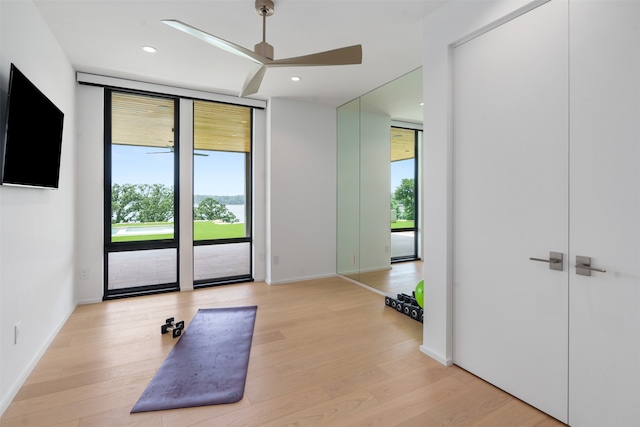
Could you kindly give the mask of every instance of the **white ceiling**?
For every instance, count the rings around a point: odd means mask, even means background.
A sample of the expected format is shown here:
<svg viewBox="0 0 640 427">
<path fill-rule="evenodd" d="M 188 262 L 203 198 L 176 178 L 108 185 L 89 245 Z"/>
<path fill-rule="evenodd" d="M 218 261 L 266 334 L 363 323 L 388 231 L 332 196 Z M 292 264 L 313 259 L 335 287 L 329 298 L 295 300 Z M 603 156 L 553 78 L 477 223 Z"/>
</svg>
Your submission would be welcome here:
<svg viewBox="0 0 640 427">
<path fill-rule="evenodd" d="M 74 67 L 77 71 L 234 95 L 238 96 L 251 62 L 201 41 L 161 23 L 161 19 L 176 19 L 251 50 L 262 38 L 262 18 L 256 13 L 253 0 L 35 0 L 37 6 Z M 275 14 L 267 18 L 266 41 L 274 46 L 274 59 L 304 55 L 356 44 L 363 45 L 363 60 L 361 65 L 316 67 L 269 68 L 258 92 L 250 97 L 261 99 L 281 97 L 336 107 L 422 66 L 422 18 L 446 2 L 433 0 L 314 0 L 275 0 Z M 400 113 L 404 116 L 392 119 L 422 122 L 421 109 Z M 143 44 L 158 48 L 158 53 L 150 54 L 142 51 Z M 300 83 L 289 80 L 294 75 L 302 77 Z M 415 93 L 415 88 L 407 87 L 407 93 Z M 403 104 L 397 100 L 389 100 L 395 104 Z"/>
</svg>

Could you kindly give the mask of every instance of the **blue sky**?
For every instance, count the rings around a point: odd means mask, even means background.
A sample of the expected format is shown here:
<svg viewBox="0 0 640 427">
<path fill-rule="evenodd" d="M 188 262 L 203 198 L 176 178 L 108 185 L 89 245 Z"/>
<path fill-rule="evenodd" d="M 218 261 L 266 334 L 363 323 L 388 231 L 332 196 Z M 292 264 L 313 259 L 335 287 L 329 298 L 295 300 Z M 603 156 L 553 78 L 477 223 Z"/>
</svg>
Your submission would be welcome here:
<svg viewBox="0 0 640 427">
<path fill-rule="evenodd" d="M 130 146 L 114 145 L 112 152 L 112 182 L 122 184 L 159 183 L 169 186 L 173 186 L 173 155 L 169 153 L 161 154 L 147 154 L 153 152 L 165 152 L 169 149 Z M 209 152 L 206 157 L 202 156 L 194 156 L 194 193 L 206 195 L 237 195 L 244 194 L 244 153 Z"/>
<path fill-rule="evenodd" d="M 160 154 L 147 154 L 153 152 L 165 152 L 169 149 L 130 146 L 114 145 L 112 153 L 112 181 L 121 184 L 159 183 L 169 186 L 173 185 L 173 155 L 168 153 Z M 230 196 L 244 194 L 244 153 L 236 153 L 214 152 L 209 151 L 207 157 L 201 156 L 194 156 L 194 194 L 209 195 L 226 195 Z M 399 186 L 402 178 L 413 178 L 414 160 L 391 162 L 391 193 Z"/>
<path fill-rule="evenodd" d="M 415 162 L 414 159 L 410 159 L 393 162 L 391 164 L 391 192 L 393 193 L 400 184 L 403 178 L 414 178 L 414 166 Z"/>
</svg>

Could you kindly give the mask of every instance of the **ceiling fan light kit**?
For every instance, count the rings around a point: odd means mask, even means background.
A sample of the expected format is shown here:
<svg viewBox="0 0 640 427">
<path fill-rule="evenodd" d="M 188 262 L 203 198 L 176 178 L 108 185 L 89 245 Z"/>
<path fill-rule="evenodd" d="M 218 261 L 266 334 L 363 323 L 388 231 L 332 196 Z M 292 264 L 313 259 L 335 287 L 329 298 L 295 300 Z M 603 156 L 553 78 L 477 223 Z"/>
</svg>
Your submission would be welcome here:
<svg viewBox="0 0 640 427">
<path fill-rule="evenodd" d="M 275 12 L 273 0 L 255 0 L 255 10 L 263 19 L 263 40 L 254 46 L 254 52 L 243 47 L 205 32 L 180 21 L 171 19 L 161 21 L 164 23 L 221 49 L 253 61 L 253 65 L 250 69 L 239 96 L 246 96 L 257 93 L 267 68 L 274 67 L 318 66 L 362 64 L 362 45 L 355 45 L 303 56 L 274 60 L 274 47 L 266 42 L 266 18 Z"/>
</svg>

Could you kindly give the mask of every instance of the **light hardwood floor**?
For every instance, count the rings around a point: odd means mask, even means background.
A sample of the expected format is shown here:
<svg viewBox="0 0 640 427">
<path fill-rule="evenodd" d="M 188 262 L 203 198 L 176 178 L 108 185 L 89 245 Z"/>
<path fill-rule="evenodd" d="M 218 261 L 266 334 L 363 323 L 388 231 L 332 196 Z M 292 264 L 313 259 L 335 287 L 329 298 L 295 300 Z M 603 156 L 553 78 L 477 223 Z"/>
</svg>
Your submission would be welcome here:
<svg viewBox="0 0 640 427">
<path fill-rule="evenodd" d="M 345 276 L 357 282 L 365 285 L 373 291 L 383 295 L 387 295 L 395 297 L 401 293 L 411 295 L 415 289 L 417 284 L 423 277 L 423 261 L 420 260 L 416 261 L 410 261 L 397 263 L 393 263 L 390 269 L 359 273 Z"/>
<path fill-rule="evenodd" d="M 77 307 L 0 420 L 0 426 L 381 426 L 553 426 L 561 423 L 455 366 L 445 367 L 418 351 L 422 340 L 422 324 L 384 305 L 384 297 L 339 277 L 271 286 L 261 282 L 118 300 Z M 199 308 L 258 305 L 257 314 L 244 398 L 233 404 L 133 414 L 129 412 L 175 343 L 170 334 L 160 335 L 160 326 L 168 316 L 188 323 Z"/>
</svg>

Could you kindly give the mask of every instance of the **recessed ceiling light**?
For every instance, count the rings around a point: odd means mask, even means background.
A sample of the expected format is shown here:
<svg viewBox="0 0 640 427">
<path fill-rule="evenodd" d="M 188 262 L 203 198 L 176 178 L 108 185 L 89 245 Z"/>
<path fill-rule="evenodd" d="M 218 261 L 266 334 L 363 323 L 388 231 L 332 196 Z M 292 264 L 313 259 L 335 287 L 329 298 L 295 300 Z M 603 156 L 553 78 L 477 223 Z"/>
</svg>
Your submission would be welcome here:
<svg viewBox="0 0 640 427">
<path fill-rule="evenodd" d="M 143 46 L 142 48 L 145 52 L 152 53 L 156 53 L 157 51 L 157 49 L 151 46 Z"/>
<path fill-rule="evenodd" d="M 292 79 L 290 80 L 295 81 L 299 81 L 302 79 L 298 76 L 294 76 L 290 78 Z"/>
<path fill-rule="evenodd" d="M 420 106 L 423 106 L 423 102 L 422 103 L 421 101 Z"/>
</svg>

